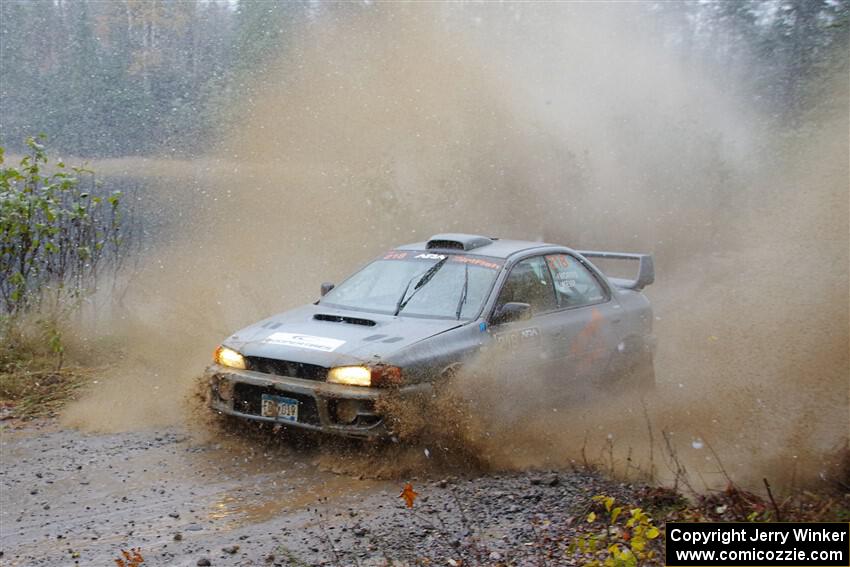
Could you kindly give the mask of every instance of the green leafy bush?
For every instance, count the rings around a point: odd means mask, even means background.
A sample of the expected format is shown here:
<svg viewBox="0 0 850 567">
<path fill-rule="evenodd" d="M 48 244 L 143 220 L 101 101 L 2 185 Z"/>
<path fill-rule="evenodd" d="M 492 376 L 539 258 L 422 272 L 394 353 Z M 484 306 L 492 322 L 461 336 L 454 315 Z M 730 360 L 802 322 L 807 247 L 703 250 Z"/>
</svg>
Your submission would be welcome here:
<svg viewBox="0 0 850 567">
<path fill-rule="evenodd" d="M 622 506 L 617 506 L 614 497 L 599 495 L 592 498 L 601 512 L 591 511 L 586 518 L 588 528 L 580 532 L 569 546 L 568 553 L 573 555 L 579 564 L 589 567 L 634 567 L 645 564 L 654 564 L 658 562 L 658 549 L 656 543 L 662 532 L 654 525 L 652 518 L 642 509 L 635 507 L 626 511 Z"/>
<path fill-rule="evenodd" d="M 101 271 L 118 265 L 123 249 L 121 199 L 120 192 L 104 193 L 95 181 L 94 172 L 82 167 L 67 167 L 61 160 L 50 165 L 42 139 L 27 139 L 29 154 L 24 156 L 17 167 L 5 165 L 4 150 L 0 147 L 0 313 L 11 319 L 48 298 L 56 305 L 62 305 L 92 290 Z"/>
</svg>

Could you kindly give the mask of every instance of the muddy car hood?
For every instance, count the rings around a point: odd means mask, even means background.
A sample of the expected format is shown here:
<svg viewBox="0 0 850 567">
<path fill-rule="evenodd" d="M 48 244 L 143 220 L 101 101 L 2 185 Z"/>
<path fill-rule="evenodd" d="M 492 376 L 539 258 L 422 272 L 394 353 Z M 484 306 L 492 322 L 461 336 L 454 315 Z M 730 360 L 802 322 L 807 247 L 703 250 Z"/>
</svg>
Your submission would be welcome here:
<svg viewBox="0 0 850 567">
<path fill-rule="evenodd" d="M 241 330 L 227 339 L 224 344 L 239 351 L 246 356 L 262 357 L 320 365 L 327 367 L 360 363 L 366 361 L 383 361 L 392 362 L 391 355 L 408 346 L 430 337 L 458 327 L 469 322 L 463 321 L 395 316 L 326 308 L 320 305 L 308 305 L 277 315 Z"/>
</svg>

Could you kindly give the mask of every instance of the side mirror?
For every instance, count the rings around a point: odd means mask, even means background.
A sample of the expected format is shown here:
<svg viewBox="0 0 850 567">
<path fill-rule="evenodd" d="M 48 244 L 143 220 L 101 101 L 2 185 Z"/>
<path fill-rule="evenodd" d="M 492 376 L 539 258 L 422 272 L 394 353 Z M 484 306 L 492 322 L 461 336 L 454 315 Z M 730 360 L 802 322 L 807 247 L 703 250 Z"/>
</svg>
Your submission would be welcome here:
<svg viewBox="0 0 850 567">
<path fill-rule="evenodd" d="M 322 297 L 323 297 L 335 287 L 335 284 L 331 282 L 325 282 L 321 284 L 320 293 Z"/>
<path fill-rule="evenodd" d="M 493 317 L 492 323 L 493 325 L 529 319 L 531 316 L 531 307 L 529 303 L 513 302 L 508 302 L 497 309 Z"/>
</svg>

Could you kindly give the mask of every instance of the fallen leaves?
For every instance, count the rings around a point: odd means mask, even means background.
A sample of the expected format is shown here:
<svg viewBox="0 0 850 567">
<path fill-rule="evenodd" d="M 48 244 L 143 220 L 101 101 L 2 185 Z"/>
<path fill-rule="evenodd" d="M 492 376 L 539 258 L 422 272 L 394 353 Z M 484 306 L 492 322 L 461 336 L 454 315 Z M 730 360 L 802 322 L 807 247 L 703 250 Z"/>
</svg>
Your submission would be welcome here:
<svg viewBox="0 0 850 567">
<path fill-rule="evenodd" d="M 140 548 L 132 548 L 129 550 L 121 550 L 122 557 L 114 559 L 114 561 L 118 567 L 138 567 L 144 563 L 145 561 L 140 552 Z"/>
<path fill-rule="evenodd" d="M 412 508 L 415 500 L 418 495 L 418 493 L 414 491 L 413 487 L 411 483 L 406 483 L 399 497 L 404 499 L 405 503 L 408 508 Z"/>
</svg>

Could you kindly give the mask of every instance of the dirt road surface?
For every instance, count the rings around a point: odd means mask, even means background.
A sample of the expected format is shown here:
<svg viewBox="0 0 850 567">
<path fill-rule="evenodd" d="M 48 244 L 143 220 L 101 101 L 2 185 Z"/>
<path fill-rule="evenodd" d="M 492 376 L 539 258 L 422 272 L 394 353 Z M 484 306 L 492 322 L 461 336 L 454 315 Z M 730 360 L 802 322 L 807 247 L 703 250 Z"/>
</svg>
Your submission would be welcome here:
<svg viewBox="0 0 850 567">
<path fill-rule="evenodd" d="M 300 448 L 289 446 L 271 449 L 250 441 L 201 441 L 181 429 L 98 435 L 63 429 L 51 421 L 20 427 L 3 427 L 0 466 L 0 563 L 10 566 L 112 565 L 122 549 L 139 548 L 146 565 L 353 565 L 418 564 L 424 560 L 444 564 L 464 560 L 464 565 L 485 564 L 537 565 L 545 554 L 549 565 L 565 563 L 563 529 L 577 513 L 583 513 L 592 494 L 628 492 L 629 486 L 613 484 L 586 473 L 549 471 L 507 475 L 471 473 L 441 478 L 432 474 L 392 480 L 369 479 L 367 475 L 337 474 L 317 465 L 320 447 Z M 419 494 L 411 510 L 398 495 L 408 479 Z"/>
</svg>

